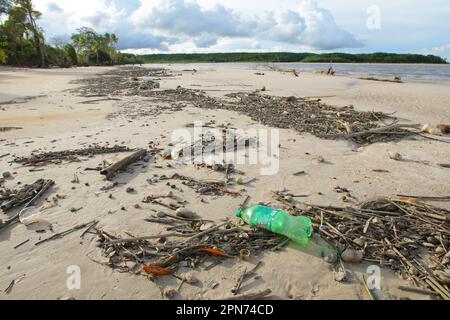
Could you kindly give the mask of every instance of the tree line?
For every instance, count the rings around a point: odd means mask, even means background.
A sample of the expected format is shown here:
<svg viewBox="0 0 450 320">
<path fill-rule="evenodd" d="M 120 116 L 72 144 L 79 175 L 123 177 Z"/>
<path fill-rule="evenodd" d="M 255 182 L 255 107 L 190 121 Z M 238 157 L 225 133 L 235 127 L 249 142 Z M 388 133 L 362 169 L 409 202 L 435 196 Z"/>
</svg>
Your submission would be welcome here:
<svg viewBox="0 0 450 320">
<path fill-rule="evenodd" d="M 338 63 L 408 63 L 415 64 L 419 63 L 430 64 L 447 64 L 446 60 L 434 55 L 405 54 L 383 53 L 361 54 L 335 53 L 318 54 L 312 53 L 296 53 L 288 52 L 258 53 L 239 52 L 235 53 L 221 53 L 187 54 L 153 54 L 139 56 L 147 63 L 197 63 L 208 62 L 212 63 L 241 62 L 274 63 L 277 62 L 288 63 L 292 62 L 313 63 L 327 63 L 331 62 Z"/>
<path fill-rule="evenodd" d="M 0 23 L 0 63 L 21 66 L 33 66 L 44 67 L 53 66 L 68 67 L 76 65 L 86 66 L 93 65 L 132 64 L 143 62 L 137 56 L 130 54 L 122 54 L 116 49 L 119 39 L 114 33 L 101 34 L 90 28 L 82 27 L 68 39 L 61 37 L 46 39 L 43 31 L 38 25 L 38 21 L 42 15 L 39 11 L 35 10 L 32 0 L 0 0 L 0 14 L 3 18 Z"/>
</svg>

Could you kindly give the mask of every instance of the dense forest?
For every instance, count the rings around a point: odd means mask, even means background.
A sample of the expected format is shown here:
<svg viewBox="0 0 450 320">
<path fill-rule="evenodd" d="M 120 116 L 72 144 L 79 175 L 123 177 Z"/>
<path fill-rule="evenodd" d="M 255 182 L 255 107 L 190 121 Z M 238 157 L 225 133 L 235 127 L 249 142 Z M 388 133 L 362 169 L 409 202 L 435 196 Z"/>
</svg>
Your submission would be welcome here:
<svg viewBox="0 0 450 320">
<path fill-rule="evenodd" d="M 368 54 L 327 53 L 326 54 L 278 52 L 280 53 L 217 53 L 195 54 L 157 54 L 145 55 L 139 56 L 147 63 L 172 63 L 227 62 L 259 62 L 264 63 L 280 62 L 327 63 L 331 61 L 337 63 L 405 63 L 444 64 L 448 62 L 437 56 L 429 55 L 407 54 L 378 53 Z"/>
<path fill-rule="evenodd" d="M 31 66 L 46 67 L 51 66 L 68 67 L 76 65 L 105 65 L 142 63 L 140 59 L 134 55 L 120 53 L 116 48 L 119 38 L 114 34 L 99 34 L 95 30 L 84 27 L 80 29 L 68 39 L 60 38 L 46 39 L 43 31 L 38 25 L 38 21 L 41 16 L 40 12 L 35 10 L 31 0 L 0 0 L 0 14 L 2 18 L 0 25 L 0 64 L 6 64 L 20 66 Z"/>
</svg>

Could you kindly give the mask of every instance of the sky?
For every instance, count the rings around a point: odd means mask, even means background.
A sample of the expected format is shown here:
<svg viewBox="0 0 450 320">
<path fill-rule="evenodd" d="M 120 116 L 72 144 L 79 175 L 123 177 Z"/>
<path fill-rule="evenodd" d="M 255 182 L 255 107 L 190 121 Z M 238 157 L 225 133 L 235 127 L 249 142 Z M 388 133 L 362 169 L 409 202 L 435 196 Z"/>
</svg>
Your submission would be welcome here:
<svg viewBox="0 0 450 320">
<path fill-rule="evenodd" d="M 39 22 L 48 38 L 66 39 L 77 29 L 83 26 L 91 27 L 100 32 L 115 32 L 119 38 L 119 49 L 125 52 L 136 53 L 268 51 L 315 52 L 341 52 L 360 53 L 381 52 L 435 54 L 450 59 L 450 1 L 446 0 L 290 0 L 106 0 L 34 0 L 36 8 L 44 14 Z"/>
</svg>

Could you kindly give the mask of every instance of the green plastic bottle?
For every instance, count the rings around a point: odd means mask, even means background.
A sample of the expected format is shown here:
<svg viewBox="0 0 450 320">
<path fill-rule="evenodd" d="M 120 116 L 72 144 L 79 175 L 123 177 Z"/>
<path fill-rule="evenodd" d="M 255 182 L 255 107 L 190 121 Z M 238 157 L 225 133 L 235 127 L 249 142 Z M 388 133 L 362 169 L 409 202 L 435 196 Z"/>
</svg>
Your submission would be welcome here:
<svg viewBox="0 0 450 320">
<path fill-rule="evenodd" d="M 265 206 L 257 205 L 237 212 L 236 216 L 243 219 L 247 224 L 282 235 L 301 245 L 306 245 L 309 241 L 309 239 L 313 231 L 312 221 L 307 217 L 302 216 L 294 217 L 280 210 L 275 209 Z"/>
</svg>

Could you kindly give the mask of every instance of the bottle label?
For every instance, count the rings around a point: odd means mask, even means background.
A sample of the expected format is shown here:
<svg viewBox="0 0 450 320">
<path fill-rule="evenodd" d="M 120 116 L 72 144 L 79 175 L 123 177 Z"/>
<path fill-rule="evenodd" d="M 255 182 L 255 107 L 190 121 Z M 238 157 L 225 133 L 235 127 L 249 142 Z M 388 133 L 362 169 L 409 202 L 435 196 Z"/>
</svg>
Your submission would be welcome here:
<svg viewBox="0 0 450 320">
<path fill-rule="evenodd" d="M 260 220 L 258 224 L 258 228 L 261 230 L 265 230 L 272 231 L 272 225 L 273 221 L 275 218 L 280 212 L 276 210 L 270 211 L 272 212 L 262 214 L 259 216 Z"/>
</svg>

